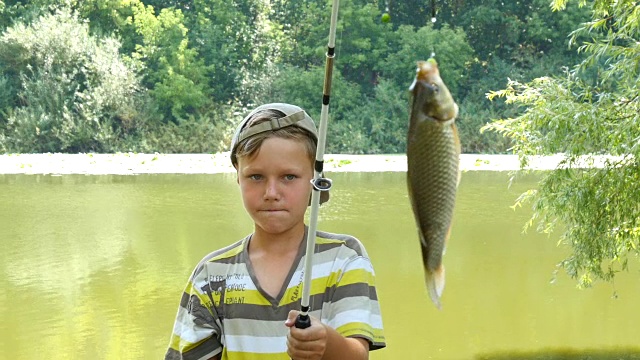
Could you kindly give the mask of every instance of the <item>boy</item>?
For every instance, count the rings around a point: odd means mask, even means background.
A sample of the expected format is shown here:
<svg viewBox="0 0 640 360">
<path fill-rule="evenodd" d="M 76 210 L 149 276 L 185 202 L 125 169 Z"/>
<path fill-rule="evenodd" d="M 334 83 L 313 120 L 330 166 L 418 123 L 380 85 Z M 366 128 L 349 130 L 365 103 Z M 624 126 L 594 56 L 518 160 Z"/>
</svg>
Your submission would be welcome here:
<svg viewBox="0 0 640 360">
<path fill-rule="evenodd" d="M 307 228 L 304 223 L 304 215 L 310 199 L 317 139 L 316 127 L 312 119 L 298 106 L 276 103 L 260 106 L 246 116 L 237 129 L 232 141 L 231 160 L 235 167 L 245 209 L 254 221 L 254 231 L 242 240 L 208 255 L 197 265 L 183 294 L 166 359 L 341 359 L 368 359 L 368 352 L 385 346 L 380 313 L 374 282 L 374 272 L 363 245 L 351 236 L 317 232 L 313 264 L 310 308 L 311 326 L 305 330 L 293 327 L 300 306 Z"/>
</svg>

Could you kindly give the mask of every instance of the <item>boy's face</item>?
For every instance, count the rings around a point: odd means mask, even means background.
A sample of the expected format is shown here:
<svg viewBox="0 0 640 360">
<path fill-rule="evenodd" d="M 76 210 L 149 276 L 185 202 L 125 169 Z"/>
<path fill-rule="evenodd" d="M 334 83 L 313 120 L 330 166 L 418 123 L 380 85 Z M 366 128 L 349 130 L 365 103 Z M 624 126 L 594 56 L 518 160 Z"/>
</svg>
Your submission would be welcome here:
<svg viewBox="0 0 640 360">
<path fill-rule="evenodd" d="M 244 205 L 256 225 L 256 231 L 261 230 L 271 234 L 280 234 L 304 225 L 304 216 L 309 200 L 311 189 L 310 181 L 313 177 L 313 170 L 312 163 L 303 144 L 295 140 L 272 137 L 264 140 L 259 150 L 255 156 L 238 158 L 237 174 Z"/>
</svg>

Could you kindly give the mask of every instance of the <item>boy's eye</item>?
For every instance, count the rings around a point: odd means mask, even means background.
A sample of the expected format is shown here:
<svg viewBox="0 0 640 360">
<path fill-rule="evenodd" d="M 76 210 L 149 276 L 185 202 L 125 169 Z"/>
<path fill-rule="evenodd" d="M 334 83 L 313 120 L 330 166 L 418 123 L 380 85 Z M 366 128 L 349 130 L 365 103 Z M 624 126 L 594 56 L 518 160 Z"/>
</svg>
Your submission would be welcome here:
<svg viewBox="0 0 640 360">
<path fill-rule="evenodd" d="M 289 174 L 285 176 L 285 179 L 289 181 L 295 180 L 297 177 L 298 176 L 291 174 Z"/>
<path fill-rule="evenodd" d="M 249 179 L 256 181 L 261 180 L 262 178 L 262 176 L 258 174 L 254 174 L 249 176 Z"/>
</svg>

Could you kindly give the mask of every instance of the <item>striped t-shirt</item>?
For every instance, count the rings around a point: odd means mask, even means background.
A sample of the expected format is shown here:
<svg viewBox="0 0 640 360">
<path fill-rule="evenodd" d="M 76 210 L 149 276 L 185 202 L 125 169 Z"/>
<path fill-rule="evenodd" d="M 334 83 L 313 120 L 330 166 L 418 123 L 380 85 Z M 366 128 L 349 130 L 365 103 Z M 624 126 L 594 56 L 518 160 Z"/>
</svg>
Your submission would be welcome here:
<svg viewBox="0 0 640 360">
<path fill-rule="evenodd" d="M 299 310 L 302 291 L 303 272 L 306 244 L 306 234 L 286 281 L 286 285 L 275 299 L 260 288 L 250 264 L 248 250 L 249 236 L 227 247 L 209 254 L 198 264 L 185 289 L 178 311 L 166 359 L 207 359 L 221 353 L 223 359 L 277 359 L 288 360 L 286 339 L 289 329 L 283 324 L 290 310 Z M 371 351 L 385 346 L 380 310 L 376 292 L 374 270 L 362 244 L 354 237 L 317 231 L 316 235 L 315 252 L 313 257 L 310 314 L 336 330 L 345 337 L 359 337 L 368 340 Z"/>
</svg>

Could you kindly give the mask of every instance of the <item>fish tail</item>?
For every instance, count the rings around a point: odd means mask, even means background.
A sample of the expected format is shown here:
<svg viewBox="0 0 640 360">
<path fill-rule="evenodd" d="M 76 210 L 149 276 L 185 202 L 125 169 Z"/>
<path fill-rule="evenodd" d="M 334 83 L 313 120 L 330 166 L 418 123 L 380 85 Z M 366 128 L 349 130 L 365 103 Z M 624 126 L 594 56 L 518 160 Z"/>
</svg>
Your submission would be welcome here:
<svg viewBox="0 0 640 360">
<path fill-rule="evenodd" d="M 440 299 L 442 295 L 444 289 L 445 283 L 445 269 L 443 264 L 439 264 L 441 265 L 433 271 L 429 271 L 428 269 L 425 269 L 425 280 L 428 292 L 431 299 L 438 309 L 441 309 L 441 304 Z"/>
</svg>

